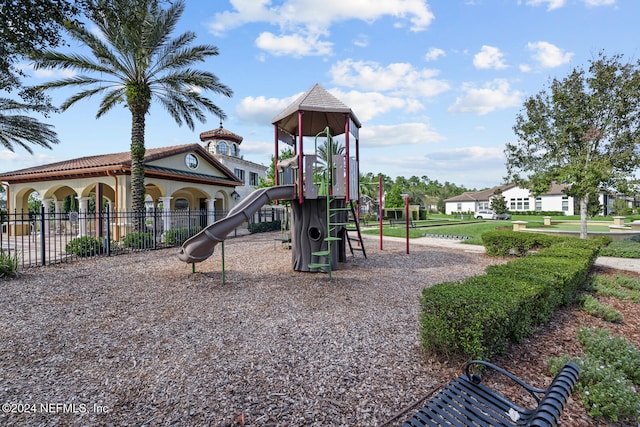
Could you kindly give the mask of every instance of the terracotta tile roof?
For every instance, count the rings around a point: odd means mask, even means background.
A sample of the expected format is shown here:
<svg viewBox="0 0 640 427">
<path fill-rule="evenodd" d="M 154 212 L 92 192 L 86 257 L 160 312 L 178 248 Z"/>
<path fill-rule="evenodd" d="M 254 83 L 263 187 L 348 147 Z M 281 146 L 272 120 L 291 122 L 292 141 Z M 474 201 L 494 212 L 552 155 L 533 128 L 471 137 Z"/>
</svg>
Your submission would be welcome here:
<svg viewBox="0 0 640 427">
<path fill-rule="evenodd" d="M 211 139 L 221 139 L 230 140 L 238 143 L 239 145 L 243 141 L 243 137 L 232 132 L 220 126 L 219 128 L 203 132 L 199 136 L 201 141 L 204 142 Z"/>
<path fill-rule="evenodd" d="M 130 152 L 90 156 L 73 159 L 4 173 L 0 174 L 0 181 L 14 182 L 25 181 L 33 181 L 41 179 L 51 179 L 96 174 L 103 174 L 109 171 L 117 173 L 128 173 L 131 168 L 131 161 Z M 204 157 L 224 173 L 229 181 L 241 185 L 236 176 L 225 166 L 216 159 L 198 143 L 156 148 L 148 148 L 145 152 L 145 163 L 174 155 L 193 151 Z"/>
</svg>

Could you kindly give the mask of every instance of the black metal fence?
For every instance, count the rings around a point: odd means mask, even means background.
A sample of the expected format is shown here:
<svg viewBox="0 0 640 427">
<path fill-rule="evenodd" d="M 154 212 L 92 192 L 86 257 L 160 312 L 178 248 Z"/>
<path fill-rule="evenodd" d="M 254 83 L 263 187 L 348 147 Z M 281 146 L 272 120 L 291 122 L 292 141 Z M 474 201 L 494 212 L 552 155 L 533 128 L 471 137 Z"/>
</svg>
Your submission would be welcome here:
<svg viewBox="0 0 640 427">
<path fill-rule="evenodd" d="M 24 269 L 35 266 L 70 262 L 79 258 L 99 256 L 113 256 L 138 251 L 145 251 L 180 246 L 186 240 L 217 220 L 226 216 L 227 211 L 202 211 L 180 210 L 175 211 L 149 210 L 143 213 L 106 211 L 102 212 L 68 212 L 64 213 L 46 212 L 43 207 L 40 212 L 0 212 L 0 250 L 2 254 L 18 258 L 20 268 Z M 284 211 L 279 207 L 268 206 L 261 209 L 250 218 L 249 222 L 271 222 L 283 219 Z M 247 228 L 234 230 L 233 234 L 243 233 Z"/>
</svg>

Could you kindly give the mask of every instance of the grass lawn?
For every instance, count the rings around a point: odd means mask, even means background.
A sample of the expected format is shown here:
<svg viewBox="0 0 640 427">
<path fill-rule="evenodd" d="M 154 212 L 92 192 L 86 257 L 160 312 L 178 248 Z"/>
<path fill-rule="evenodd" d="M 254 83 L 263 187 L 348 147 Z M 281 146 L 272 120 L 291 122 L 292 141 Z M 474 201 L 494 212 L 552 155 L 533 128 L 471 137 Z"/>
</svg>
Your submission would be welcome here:
<svg viewBox="0 0 640 427">
<path fill-rule="evenodd" d="M 481 237 L 483 233 L 505 227 L 511 228 L 511 221 L 486 221 L 488 222 L 465 223 L 461 223 L 453 225 L 421 226 L 418 228 L 409 228 L 409 238 L 418 238 L 430 234 L 466 236 L 470 238 L 464 242 L 470 244 L 482 244 Z M 404 226 L 390 227 L 386 224 L 383 228 L 383 235 L 393 237 L 406 237 Z M 362 232 L 366 234 L 379 235 L 379 227 L 364 229 Z"/>
</svg>

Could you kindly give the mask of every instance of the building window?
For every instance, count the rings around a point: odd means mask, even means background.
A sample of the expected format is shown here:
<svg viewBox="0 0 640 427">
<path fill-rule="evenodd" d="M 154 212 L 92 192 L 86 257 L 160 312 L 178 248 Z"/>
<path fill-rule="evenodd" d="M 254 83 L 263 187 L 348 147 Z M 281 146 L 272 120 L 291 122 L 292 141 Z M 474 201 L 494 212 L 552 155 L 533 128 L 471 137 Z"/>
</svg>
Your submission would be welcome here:
<svg viewBox="0 0 640 427">
<path fill-rule="evenodd" d="M 234 170 L 234 174 L 238 177 L 243 184 L 245 183 L 245 171 L 241 169 L 235 168 Z"/>
<path fill-rule="evenodd" d="M 253 186 L 257 186 L 259 183 L 259 177 L 257 173 L 253 172 L 249 172 L 249 185 Z"/>
<path fill-rule="evenodd" d="M 197 168 L 198 166 L 198 159 L 194 154 L 190 153 L 185 156 L 185 163 L 188 168 L 193 170 Z"/>
<path fill-rule="evenodd" d="M 510 210 L 515 211 L 516 209 L 516 199 L 512 198 L 511 200 L 510 198 Z"/>
<path fill-rule="evenodd" d="M 568 196 L 563 196 L 562 199 L 562 209 L 565 213 L 566 212 L 569 210 L 569 203 Z"/>
<path fill-rule="evenodd" d="M 226 142 L 224 141 L 219 141 L 218 146 L 218 154 L 228 155 L 228 146 Z"/>
<path fill-rule="evenodd" d="M 527 211 L 530 209 L 530 202 L 529 198 L 525 198 L 524 200 L 523 198 L 523 208 L 526 212 Z"/>
<path fill-rule="evenodd" d="M 232 144 L 231 147 L 231 156 L 237 157 L 238 155 L 238 148 L 236 144 Z"/>
<path fill-rule="evenodd" d="M 542 198 L 540 197 L 536 197 L 535 202 L 535 210 L 538 211 L 542 211 Z"/>
<path fill-rule="evenodd" d="M 482 210 L 489 209 L 490 207 L 490 203 L 486 201 L 482 201 L 484 202 L 479 202 L 478 205 L 479 209 Z"/>
<path fill-rule="evenodd" d="M 457 210 L 459 213 L 462 209 L 462 203 L 458 202 L 457 205 Z"/>
</svg>

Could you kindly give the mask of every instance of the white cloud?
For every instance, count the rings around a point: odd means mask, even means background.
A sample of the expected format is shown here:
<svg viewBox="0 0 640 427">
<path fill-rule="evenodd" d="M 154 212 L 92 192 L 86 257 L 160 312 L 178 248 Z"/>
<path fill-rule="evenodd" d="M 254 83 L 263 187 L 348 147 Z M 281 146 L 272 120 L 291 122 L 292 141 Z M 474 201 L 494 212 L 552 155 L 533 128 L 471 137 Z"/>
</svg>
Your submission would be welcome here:
<svg viewBox="0 0 640 427">
<path fill-rule="evenodd" d="M 271 123 L 272 119 L 296 100 L 302 93 L 299 93 L 292 96 L 284 98 L 267 98 L 263 96 L 254 97 L 250 96 L 242 99 L 237 106 L 236 110 L 239 120 L 246 123 L 252 123 L 260 125 L 267 123 Z"/>
<path fill-rule="evenodd" d="M 350 107 L 361 122 L 366 122 L 379 115 L 395 110 L 402 110 L 408 113 L 413 113 L 421 110 L 425 107 L 418 101 L 401 97 L 386 96 L 376 92 L 342 91 L 335 88 L 328 91 L 346 105 Z M 286 98 L 267 98 L 263 96 L 254 97 L 250 96 L 242 99 L 236 107 L 236 114 L 241 121 L 258 125 L 269 123 L 276 116 L 295 101 L 303 93 L 299 93 Z"/>
<path fill-rule="evenodd" d="M 328 91 L 345 104 L 349 106 L 361 122 L 366 122 L 377 116 L 397 109 L 409 112 L 414 112 L 422 109 L 423 107 L 421 103 L 401 97 L 387 96 L 377 92 L 367 92 L 351 91 L 345 92 L 337 89 L 333 89 Z"/>
<path fill-rule="evenodd" d="M 342 86 L 366 90 L 373 90 L 385 92 L 389 92 L 394 95 L 401 95 L 413 97 L 421 96 L 430 97 L 437 95 L 450 89 L 449 83 L 444 80 L 434 78 L 439 74 L 439 70 L 431 69 L 415 69 L 411 63 L 394 63 L 383 66 L 376 62 L 370 61 L 355 61 L 348 59 L 336 63 L 329 72 L 334 83 Z"/>
<path fill-rule="evenodd" d="M 469 147 L 460 147 L 440 150 L 427 154 L 427 158 L 431 160 L 442 164 L 446 162 L 455 161 L 467 165 L 481 164 L 487 162 L 498 161 L 503 162 L 505 159 L 504 151 L 500 148 L 492 147 L 471 146 Z"/>
<path fill-rule="evenodd" d="M 276 56 L 290 55 L 295 57 L 308 56 L 321 56 L 331 54 L 332 43 L 318 40 L 318 36 L 303 36 L 299 34 L 283 35 L 278 36 L 268 32 L 262 32 L 256 40 L 256 45 L 261 49 L 269 52 Z"/>
<path fill-rule="evenodd" d="M 353 19 L 357 19 L 371 22 L 386 16 L 391 16 L 400 20 L 410 22 L 410 30 L 415 31 L 423 31 L 430 25 L 435 17 L 424 0 L 389 0 L 374 2 L 367 0 L 325 0 L 321 1 L 313 0 L 285 0 L 279 5 L 272 5 L 271 0 L 230 0 L 234 11 L 227 11 L 215 14 L 209 25 L 210 31 L 217 35 L 247 23 L 258 22 L 264 22 L 278 25 L 282 28 L 295 28 L 301 25 L 308 28 L 328 28 L 334 23 Z"/>
<path fill-rule="evenodd" d="M 481 115 L 487 114 L 496 110 L 514 107 L 521 105 L 522 93 L 511 89 L 509 83 L 503 79 L 496 79 L 491 82 L 487 83 L 482 87 L 477 87 L 470 83 L 465 83 L 462 88 L 464 95 L 457 98 L 454 104 L 447 110 L 451 113 L 473 113 Z"/>
<path fill-rule="evenodd" d="M 21 63 L 23 64 L 18 64 L 18 68 L 26 74 L 31 74 L 33 77 L 41 79 L 47 79 L 49 80 L 54 79 L 65 78 L 64 79 L 72 77 L 76 75 L 76 71 L 69 69 L 43 69 L 45 68 L 38 69 L 34 69 L 33 64 L 29 64 Z"/>
<path fill-rule="evenodd" d="M 550 43 L 542 41 L 537 42 L 529 42 L 526 48 L 532 52 L 532 57 L 542 68 L 554 68 L 567 63 L 571 60 L 574 55 L 573 53 L 567 52 L 560 48 Z"/>
<path fill-rule="evenodd" d="M 426 54 L 425 55 L 425 60 L 428 61 L 433 61 L 437 60 L 440 56 L 445 56 L 446 54 L 447 53 L 443 50 L 438 48 L 430 48 Z"/>
<path fill-rule="evenodd" d="M 549 11 L 561 8 L 562 7 L 566 4 L 566 0 L 528 0 L 527 5 L 537 6 L 547 4 L 547 10 Z"/>
<path fill-rule="evenodd" d="M 281 4 L 273 5 L 271 0 L 230 0 L 233 10 L 216 13 L 208 26 L 211 33 L 217 36 L 248 23 L 266 23 L 279 27 L 281 34 L 276 36 L 270 32 L 263 32 L 256 41 L 257 46 L 277 55 L 321 55 L 330 53 L 332 44 L 325 41 L 320 41 L 320 36 L 329 36 L 329 29 L 334 23 L 352 20 L 361 20 L 367 22 L 373 22 L 388 15 L 395 18 L 404 26 L 407 21 L 411 31 L 424 31 L 435 18 L 424 0 L 388 0 L 377 2 L 366 0 L 322 0 L 284 0 Z"/>
<path fill-rule="evenodd" d="M 361 34 L 353 41 L 354 45 L 355 45 L 359 47 L 366 47 L 369 45 L 369 41 L 368 36 L 364 34 Z"/>
<path fill-rule="evenodd" d="M 364 147 L 375 147 L 394 146 L 413 145 L 427 143 L 433 143 L 445 140 L 445 137 L 436 131 L 427 124 L 423 123 L 405 123 L 396 125 L 378 125 L 363 127 L 360 131 L 360 136 Z"/>
<path fill-rule="evenodd" d="M 616 4 L 616 0 L 584 0 L 585 5 L 588 7 L 592 7 L 605 6 L 614 5 Z"/>
<path fill-rule="evenodd" d="M 476 68 L 483 69 L 503 69 L 508 66 L 504 63 L 504 54 L 499 50 L 501 49 L 491 46 L 483 45 L 480 52 L 474 56 L 473 63 Z"/>
</svg>

